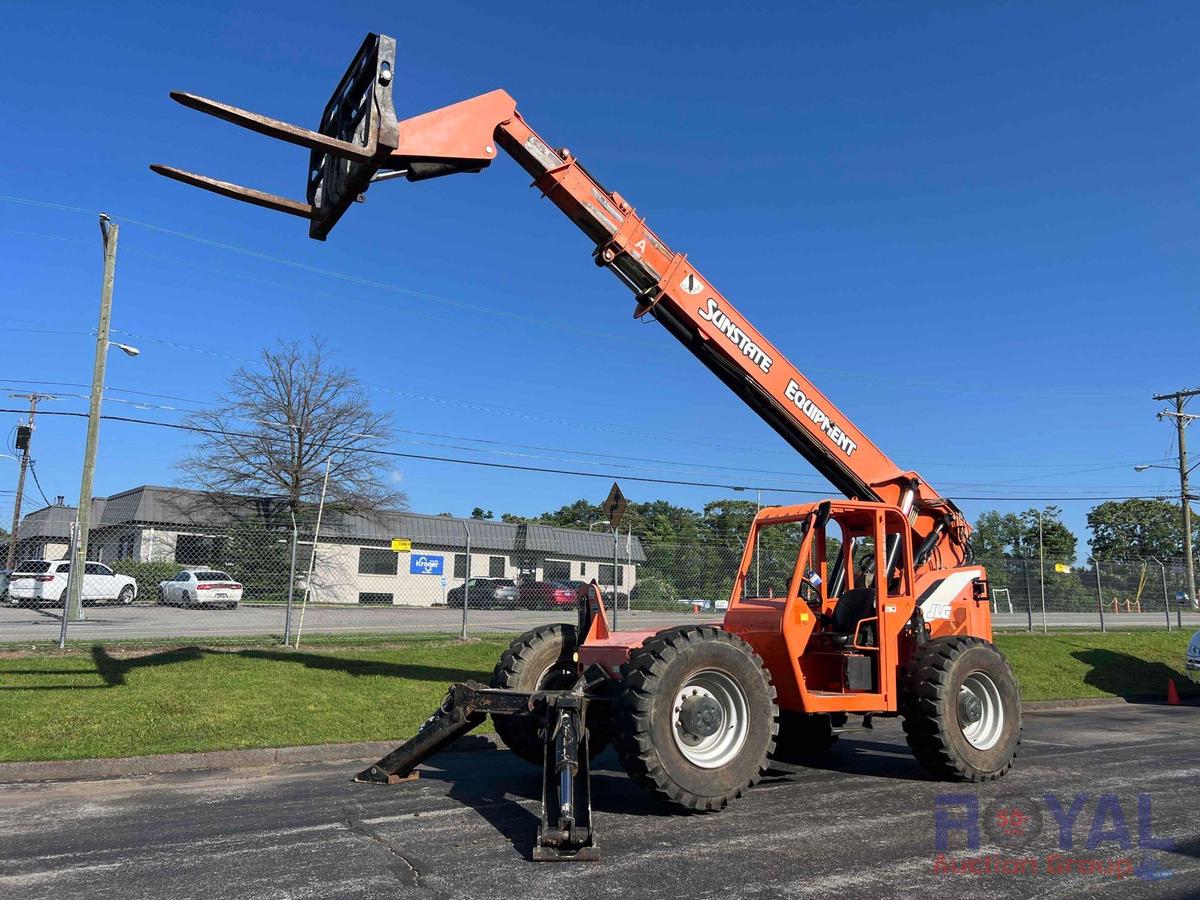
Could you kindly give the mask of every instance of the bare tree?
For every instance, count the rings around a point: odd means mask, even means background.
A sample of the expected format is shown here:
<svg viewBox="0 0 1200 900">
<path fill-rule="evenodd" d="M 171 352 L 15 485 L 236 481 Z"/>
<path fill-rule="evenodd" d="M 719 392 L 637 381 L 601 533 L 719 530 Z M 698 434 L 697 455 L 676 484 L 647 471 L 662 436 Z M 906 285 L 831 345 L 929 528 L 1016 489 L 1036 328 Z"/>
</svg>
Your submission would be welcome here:
<svg viewBox="0 0 1200 900">
<path fill-rule="evenodd" d="M 355 513 L 405 507 L 405 495 L 388 484 L 387 458 L 368 451 L 388 442 L 392 438 L 391 415 L 374 411 L 354 374 L 327 359 L 324 341 L 315 337 L 306 344 L 287 341 L 261 351 L 261 366 L 238 368 L 215 407 L 191 415 L 188 424 L 205 430 L 200 442 L 179 466 L 202 488 L 219 495 L 266 495 L 282 497 L 291 513 L 315 503 L 321 491 L 326 461 L 331 461 L 327 503 Z"/>
</svg>

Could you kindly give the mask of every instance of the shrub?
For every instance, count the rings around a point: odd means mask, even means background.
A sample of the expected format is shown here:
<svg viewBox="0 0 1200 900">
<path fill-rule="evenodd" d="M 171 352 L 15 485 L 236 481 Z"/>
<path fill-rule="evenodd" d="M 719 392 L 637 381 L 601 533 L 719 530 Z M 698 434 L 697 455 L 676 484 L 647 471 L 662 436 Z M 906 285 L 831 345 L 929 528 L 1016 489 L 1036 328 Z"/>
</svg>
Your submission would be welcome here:
<svg viewBox="0 0 1200 900">
<path fill-rule="evenodd" d="M 660 575 L 650 574 L 644 574 L 637 582 L 632 590 L 631 605 L 632 609 L 655 610 L 676 609 L 677 605 L 678 594 L 673 585 Z"/>
<path fill-rule="evenodd" d="M 146 599 L 153 598 L 157 593 L 158 583 L 172 578 L 182 569 L 177 563 L 164 561 L 146 562 L 129 559 L 122 559 L 114 562 L 111 567 L 117 573 L 132 577 L 137 581 L 139 598 Z"/>
</svg>

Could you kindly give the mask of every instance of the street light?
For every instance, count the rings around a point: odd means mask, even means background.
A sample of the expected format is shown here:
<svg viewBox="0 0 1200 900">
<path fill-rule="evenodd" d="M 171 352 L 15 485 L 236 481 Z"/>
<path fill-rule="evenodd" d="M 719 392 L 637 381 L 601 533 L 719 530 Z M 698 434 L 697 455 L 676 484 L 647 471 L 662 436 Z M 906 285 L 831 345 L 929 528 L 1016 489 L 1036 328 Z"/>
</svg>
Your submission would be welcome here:
<svg viewBox="0 0 1200 900">
<path fill-rule="evenodd" d="M 760 574 L 761 570 L 760 535 L 756 531 L 755 551 L 755 571 L 756 581 L 755 596 L 761 596 Z M 762 507 L 762 488 L 755 488 L 757 497 L 756 504 L 756 518 Z M 734 485 L 733 490 L 737 492 L 746 492 L 748 488 Z"/>
<path fill-rule="evenodd" d="M 1043 516 L 1042 511 L 1035 508 L 1032 511 L 1036 513 L 1038 517 L 1039 527 L 1039 575 L 1041 602 L 1041 609 L 1044 633 L 1048 633 L 1047 619 L 1045 601 L 1045 589 L 1044 572 L 1045 568 L 1043 534 Z"/>
<path fill-rule="evenodd" d="M 595 525 L 608 525 L 613 535 L 612 594 L 613 611 L 612 628 L 616 629 L 619 608 L 618 585 L 618 530 L 607 520 L 597 520 L 588 524 L 589 533 Z"/>
<path fill-rule="evenodd" d="M 135 347 L 110 340 L 112 298 L 119 230 L 119 225 L 111 220 L 107 214 L 100 213 L 99 220 L 104 258 L 100 311 L 96 332 L 97 338 L 79 499 L 76 518 L 76 531 L 71 550 L 67 600 L 64 604 L 60 634 L 60 647 L 65 647 L 68 620 L 82 620 L 82 592 L 86 560 L 99 427 L 108 351 L 114 345 L 129 357 L 137 356 L 140 351 Z"/>
<path fill-rule="evenodd" d="M 1177 470 L 1177 466 L 1169 466 L 1154 464 L 1138 464 L 1133 467 L 1135 472 L 1143 472 L 1151 468 L 1158 468 L 1167 469 L 1173 471 Z M 1198 462 L 1185 470 L 1190 473 L 1200 465 L 1200 460 Z"/>
</svg>

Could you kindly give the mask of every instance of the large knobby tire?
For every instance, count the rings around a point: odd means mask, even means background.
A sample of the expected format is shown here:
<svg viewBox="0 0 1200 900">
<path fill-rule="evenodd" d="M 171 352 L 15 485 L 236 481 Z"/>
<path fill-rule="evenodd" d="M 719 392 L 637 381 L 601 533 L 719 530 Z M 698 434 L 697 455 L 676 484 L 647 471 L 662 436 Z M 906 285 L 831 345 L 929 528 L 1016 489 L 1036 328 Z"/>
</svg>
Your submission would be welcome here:
<svg viewBox="0 0 1200 900">
<path fill-rule="evenodd" d="M 903 709 L 903 725 L 909 746 L 920 764 L 937 777 L 960 781 L 983 782 L 998 779 L 1012 767 L 1021 739 L 1021 711 L 1018 684 L 1005 658 L 994 645 L 975 637 L 954 637 L 932 640 L 919 649 L 911 667 Z"/>
<path fill-rule="evenodd" d="M 777 722 L 776 692 L 758 654 L 740 638 L 715 626 L 689 626 L 660 632 L 633 651 L 623 670 L 623 681 L 615 720 L 615 746 L 625 768 L 633 780 L 656 796 L 690 811 L 720 810 L 760 779 L 775 745 Z"/>
<path fill-rule="evenodd" d="M 572 687 L 578 678 L 575 654 L 578 647 L 577 626 L 566 624 L 552 624 L 533 629 L 514 640 L 502 655 L 494 670 L 491 680 L 491 687 L 523 691 L 566 689 Z M 545 742 L 538 733 L 544 724 L 534 716 L 493 716 L 495 729 L 502 740 L 518 757 L 540 768 L 544 765 Z M 596 757 L 611 741 L 607 724 L 592 719 L 589 713 L 588 736 L 590 757 Z"/>
</svg>

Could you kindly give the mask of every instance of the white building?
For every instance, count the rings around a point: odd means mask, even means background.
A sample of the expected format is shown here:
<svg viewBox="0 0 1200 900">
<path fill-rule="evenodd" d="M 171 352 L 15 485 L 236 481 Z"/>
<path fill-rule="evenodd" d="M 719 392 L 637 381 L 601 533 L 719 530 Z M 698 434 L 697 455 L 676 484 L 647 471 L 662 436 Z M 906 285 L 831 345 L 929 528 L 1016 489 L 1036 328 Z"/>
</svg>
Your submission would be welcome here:
<svg viewBox="0 0 1200 900">
<path fill-rule="evenodd" d="M 612 533 L 390 511 L 368 516 L 327 512 L 322 522 L 310 601 L 428 606 L 445 602 L 445 592 L 464 584 L 469 543 L 470 577 L 506 578 L 515 581 L 592 581 L 608 586 L 613 580 L 614 539 Z M 182 488 L 143 486 L 94 501 L 88 557 L 112 565 L 126 560 L 224 568 L 248 585 L 286 586 L 291 534 L 288 516 L 277 498 L 226 497 Z M 18 559 L 66 557 L 75 508 L 56 504 L 25 516 L 18 531 Z M 639 538 L 620 535 L 616 542 L 618 593 L 629 594 L 645 556 Z M 306 569 L 312 526 L 300 530 L 300 573 Z M 411 551 L 397 552 L 391 546 L 394 539 L 411 542 Z"/>
</svg>

